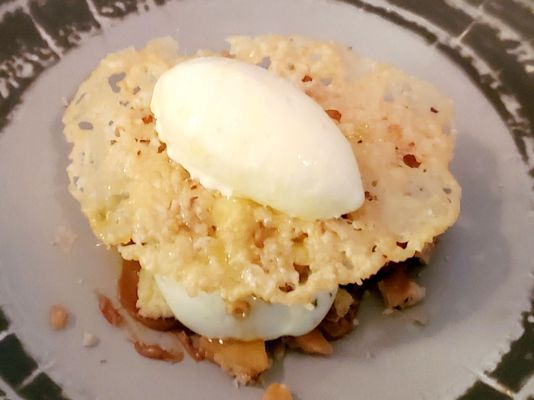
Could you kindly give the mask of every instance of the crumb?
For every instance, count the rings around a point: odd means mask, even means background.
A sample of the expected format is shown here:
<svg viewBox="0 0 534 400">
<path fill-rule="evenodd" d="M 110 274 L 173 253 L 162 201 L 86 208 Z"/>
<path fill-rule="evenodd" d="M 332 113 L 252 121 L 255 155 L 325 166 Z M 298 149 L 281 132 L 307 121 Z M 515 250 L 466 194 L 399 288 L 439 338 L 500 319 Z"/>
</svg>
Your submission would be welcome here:
<svg viewBox="0 0 534 400">
<path fill-rule="evenodd" d="M 425 296 L 425 288 L 417 284 L 408 274 L 405 266 L 399 265 L 398 267 L 388 273 L 377 285 L 383 299 L 385 306 L 389 309 L 403 309 L 414 305 L 420 302 Z"/>
<path fill-rule="evenodd" d="M 123 317 L 113 305 L 110 299 L 103 295 L 99 294 L 98 296 L 99 304 L 99 308 L 102 314 L 109 323 L 114 326 L 120 326 L 123 321 Z"/>
<path fill-rule="evenodd" d="M 57 230 L 55 234 L 54 239 L 52 242 L 53 245 L 59 247 L 63 253 L 67 253 L 71 250 L 72 246 L 77 239 L 78 236 L 71 230 L 64 226 L 60 226 Z"/>
<path fill-rule="evenodd" d="M 67 309 L 60 305 L 53 305 L 49 311 L 49 323 L 52 329 L 56 331 L 63 330 L 66 326 L 68 322 L 69 317 L 69 313 Z"/>
<path fill-rule="evenodd" d="M 383 310 L 382 314 L 386 316 L 389 316 L 395 313 L 395 310 L 391 308 L 387 308 Z"/>
<path fill-rule="evenodd" d="M 359 325 L 359 320 L 358 320 L 355 318 L 352 322 L 354 327 L 360 326 Z"/>
<path fill-rule="evenodd" d="M 201 336 L 199 339 L 199 351 L 204 354 L 205 359 L 210 361 L 218 365 L 229 374 L 234 377 L 239 383 L 245 385 L 254 382 L 263 372 L 269 368 L 269 360 L 263 340 L 246 341 L 218 340 L 212 340 Z"/>
<path fill-rule="evenodd" d="M 419 312 L 421 313 L 416 314 L 411 317 L 412 322 L 416 325 L 421 326 L 425 326 L 427 325 L 429 321 L 429 317 L 427 313 L 423 312 Z"/>
<path fill-rule="evenodd" d="M 146 344 L 135 340 L 134 345 L 135 350 L 142 356 L 151 359 L 165 361 L 173 363 L 179 362 L 183 360 L 184 354 L 180 351 L 168 351 L 164 349 L 160 346 L 156 344 Z"/>
<path fill-rule="evenodd" d="M 236 389 L 240 389 L 241 383 L 237 378 L 234 378 L 233 380 L 233 384 Z"/>
<path fill-rule="evenodd" d="M 268 386 L 263 395 L 262 400 L 292 400 L 293 398 L 290 391 L 285 385 L 277 383 L 273 383 Z"/>
<path fill-rule="evenodd" d="M 296 337 L 291 337 L 290 342 L 290 347 L 299 349 L 305 352 L 305 353 L 321 355 L 331 355 L 333 351 L 332 345 L 325 339 L 323 335 L 319 329 L 315 329 L 310 332 L 304 335 Z"/>
<path fill-rule="evenodd" d="M 107 360 L 105 359 L 101 359 L 100 362 L 100 364 L 107 364 Z"/>
<path fill-rule="evenodd" d="M 334 109 L 326 109 L 325 111 L 328 115 L 331 118 L 338 122 L 340 122 L 342 115 L 338 110 Z"/>
<path fill-rule="evenodd" d="M 96 346 L 99 342 L 99 338 L 94 335 L 86 332 L 83 336 L 82 343 L 84 347 L 92 347 Z"/>
<path fill-rule="evenodd" d="M 61 97 L 62 105 L 65 107 L 63 108 L 67 108 L 69 104 L 69 103 L 68 99 L 64 96 Z"/>
</svg>

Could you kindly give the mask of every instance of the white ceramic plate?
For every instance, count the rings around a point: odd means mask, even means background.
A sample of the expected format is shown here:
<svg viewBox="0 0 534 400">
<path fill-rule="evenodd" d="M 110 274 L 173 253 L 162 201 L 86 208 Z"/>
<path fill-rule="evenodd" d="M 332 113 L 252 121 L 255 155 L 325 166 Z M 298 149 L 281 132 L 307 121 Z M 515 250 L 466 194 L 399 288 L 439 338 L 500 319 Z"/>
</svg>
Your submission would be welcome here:
<svg viewBox="0 0 534 400">
<path fill-rule="evenodd" d="M 528 34 L 529 3 L 515 2 L 527 11 L 515 25 L 490 8 L 494 1 L 478 7 L 477 1 L 442 3 L 384 1 L 270 0 L 188 0 L 166 3 L 97 0 L 60 2 L 49 0 L 40 2 L 0 1 L 0 10 L 4 15 L 0 31 L 0 106 L 2 130 L 0 136 L 0 307 L 0 398 L 143 399 L 260 399 L 261 388 L 236 388 L 225 374 L 209 363 L 184 362 L 173 365 L 141 358 L 132 348 L 124 333 L 109 326 L 98 311 L 95 290 L 113 295 L 118 268 L 117 257 L 96 242 L 75 201 L 69 196 L 65 170 L 69 149 L 62 135 L 63 98 L 70 98 L 81 81 L 107 53 L 132 45 L 139 46 L 153 38 L 170 34 L 180 41 L 182 49 L 190 52 L 200 48 L 223 49 L 225 37 L 232 34 L 295 33 L 342 43 L 367 56 L 395 65 L 417 77 L 432 82 L 455 101 L 457 114 L 457 147 L 452 169 L 463 188 L 462 211 L 458 223 L 443 236 L 431 266 L 420 277 L 428 292 L 422 305 L 392 316 L 385 316 L 377 299 L 366 298 L 358 317 L 360 325 L 352 334 L 335 344 L 335 354 L 329 358 L 316 358 L 292 353 L 265 376 L 265 382 L 284 381 L 299 399 L 462 399 L 525 399 L 534 392 L 534 382 L 527 380 L 533 369 L 532 304 L 534 245 L 534 181 L 528 173 L 534 146 L 527 92 L 534 85 L 528 68 L 533 42 L 522 41 Z M 53 303 L 66 304 L 74 316 L 66 331 L 55 333 L 48 328 L 47 312 Z M 70 252 L 65 253 L 51 243 L 61 226 L 79 235 Z M 82 336 L 87 331 L 101 338 L 95 348 L 82 348 Z M 497 50 L 510 44 L 515 39 L 521 52 L 508 59 Z M 422 328 L 411 321 L 424 312 L 430 322 Z M 484 31 L 494 29 L 509 36 L 484 38 Z M 512 74 L 518 78 L 527 95 L 515 88 Z M 514 71 L 514 61 L 527 72 L 522 76 Z M 491 59 L 492 50 L 502 55 L 501 59 Z"/>
</svg>

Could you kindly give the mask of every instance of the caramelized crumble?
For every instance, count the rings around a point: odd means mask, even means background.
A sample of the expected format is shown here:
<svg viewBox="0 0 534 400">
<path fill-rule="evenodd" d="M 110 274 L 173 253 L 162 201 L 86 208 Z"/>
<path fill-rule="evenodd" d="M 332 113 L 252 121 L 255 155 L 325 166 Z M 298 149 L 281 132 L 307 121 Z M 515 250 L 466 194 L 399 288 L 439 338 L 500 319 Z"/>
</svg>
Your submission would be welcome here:
<svg viewBox="0 0 534 400">
<path fill-rule="evenodd" d="M 271 383 L 267 388 L 263 395 L 262 400 L 293 400 L 291 393 L 285 385 L 277 383 Z"/>
<path fill-rule="evenodd" d="M 183 360 L 183 353 L 175 350 L 171 352 L 164 349 L 160 346 L 156 344 L 146 344 L 135 340 L 134 345 L 135 349 L 138 353 L 144 357 L 157 360 L 165 361 L 173 363 L 179 362 Z"/>
<path fill-rule="evenodd" d="M 116 326 L 120 326 L 123 322 L 123 317 L 113 305 L 109 298 L 101 294 L 98 295 L 99 304 L 99 308 L 102 314 L 111 325 Z"/>
<path fill-rule="evenodd" d="M 400 309 L 415 305 L 423 299 L 425 295 L 425 290 L 409 277 L 406 268 L 406 264 L 402 263 L 390 271 L 378 284 L 378 288 L 381 294 L 386 307 Z"/>
<path fill-rule="evenodd" d="M 338 122 L 340 122 L 342 115 L 338 110 L 332 109 L 328 109 L 324 111 L 330 116 L 330 117 Z"/>
<path fill-rule="evenodd" d="M 327 341 L 319 329 L 315 329 L 310 332 L 304 335 L 296 337 L 291 337 L 289 340 L 290 347 L 296 348 L 301 350 L 306 353 L 322 355 L 331 355 L 333 351 L 332 345 Z"/>
<path fill-rule="evenodd" d="M 204 337 L 200 337 L 199 342 L 199 349 L 206 359 L 219 365 L 225 371 L 236 378 L 237 382 L 245 384 L 255 381 L 259 376 L 263 372 L 269 368 L 269 361 L 266 350 L 264 340 L 247 341 L 239 341 L 215 339 L 209 339 Z"/>
<path fill-rule="evenodd" d="M 363 290 L 359 289 L 355 290 L 351 293 L 347 290 L 341 287 L 338 291 L 333 305 L 319 326 L 319 328 L 325 337 L 329 340 L 338 340 L 352 331 L 356 325 L 356 318 Z"/>
<path fill-rule="evenodd" d="M 68 310 L 64 307 L 60 305 L 53 305 L 49 311 L 49 324 L 52 329 L 56 331 L 62 330 L 66 327 L 69 318 L 69 314 Z"/>
</svg>

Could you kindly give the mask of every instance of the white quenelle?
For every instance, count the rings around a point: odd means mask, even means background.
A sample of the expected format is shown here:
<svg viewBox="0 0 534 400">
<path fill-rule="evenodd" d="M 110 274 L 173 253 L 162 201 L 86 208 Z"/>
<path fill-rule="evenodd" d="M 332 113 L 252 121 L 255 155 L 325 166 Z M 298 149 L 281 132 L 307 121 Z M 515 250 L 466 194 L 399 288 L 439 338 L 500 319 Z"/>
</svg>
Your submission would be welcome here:
<svg viewBox="0 0 534 400">
<path fill-rule="evenodd" d="M 313 305 L 291 305 L 273 304 L 257 299 L 249 299 L 250 308 L 244 317 L 236 316 L 227 312 L 225 303 L 217 293 L 201 293 L 194 297 L 190 297 L 185 290 L 178 282 L 160 275 L 156 275 L 156 282 L 164 298 L 177 319 L 191 330 L 201 335 L 212 338 L 229 338 L 243 340 L 251 340 L 258 339 L 271 340 L 283 336 L 298 336 L 308 333 L 318 325 L 326 315 L 334 301 L 336 291 L 319 293 Z"/>
<path fill-rule="evenodd" d="M 169 157 L 181 165 L 205 187 L 218 190 L 224 194 L 247 198 L 295 217 L 311 220 L 337 217 L 360 207 L 365 199 L 356 158 L 349 143 L 337 126 L 318 104 L 290 82 L 258 66 L 223 57 L 201 57 L 180 63 L 163 74 L 156 83 L 150 107 L 156 119 L 156 129 L 160 140 L 166 144 Z"/>
</svg>

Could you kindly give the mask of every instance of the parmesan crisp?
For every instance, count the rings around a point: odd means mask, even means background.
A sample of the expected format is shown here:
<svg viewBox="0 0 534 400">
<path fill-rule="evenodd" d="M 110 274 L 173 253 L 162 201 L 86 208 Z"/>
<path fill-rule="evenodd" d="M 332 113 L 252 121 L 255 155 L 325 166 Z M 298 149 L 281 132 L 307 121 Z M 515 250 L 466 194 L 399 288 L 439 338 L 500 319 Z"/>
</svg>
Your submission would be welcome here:
<svg viewBox="0 0 534 400">
<path fill-rule="evenodd" d="M 158 140 L 149 106 L 154 85 L 161 73 L 187 58 L 178 56 L 177 46 L 170 38 L 152 41 L 142 50 L 127 49 L 107 56 L 79 88 L 64 115 L 65 137 L 73 145 L 68 170 L 71 194 L 77 199 L 95 234 L 104 244 L 117 248 L 124 259 L 140 261 L 139 305 L 142 315 L 155 318 L 172 315 L 155 286 L 153 274 L 160 274 L 177 280 L 194 296 L 198 291 L 219 292 L 225 300 L 234 301 L 254 295 L 267 301 L 286 304 L 309 303 L 319 291 L 331 290 L 341 284 L 358 283 L 374 274 L 388 262 L 399 262 L 413 256 L 454 223 L 459 213 L 461 189 L 449 170 L 454 144 L 453 112 L 451 101 L 430 85 L 415 79 L 393 67 L 368 60 L 337 44 L 289 36 L 230 37 L 230 51 L 219 54 L 268 67 L 270 71 L 289 80 L 319 103 L 336 122 L 350 143 L 358 161 L 367 200 L 360 209 L 341 218 L 317 221 L 302 221 L 245 199 L 224 197 L 219 192 L 205 188 L 190 178 L 186 170 L 168 158 L 163 144 Z M 199 51 L 197 55 L 218 55 L 209 51 Z"/>
</svg>

